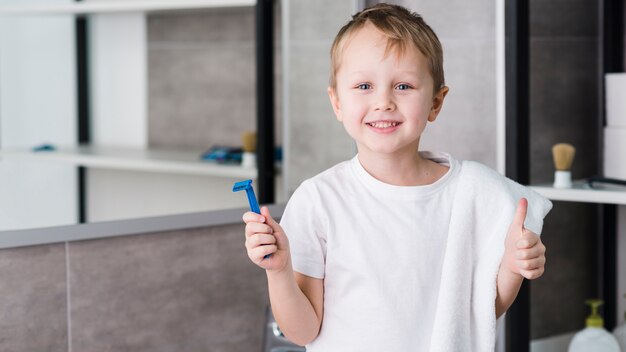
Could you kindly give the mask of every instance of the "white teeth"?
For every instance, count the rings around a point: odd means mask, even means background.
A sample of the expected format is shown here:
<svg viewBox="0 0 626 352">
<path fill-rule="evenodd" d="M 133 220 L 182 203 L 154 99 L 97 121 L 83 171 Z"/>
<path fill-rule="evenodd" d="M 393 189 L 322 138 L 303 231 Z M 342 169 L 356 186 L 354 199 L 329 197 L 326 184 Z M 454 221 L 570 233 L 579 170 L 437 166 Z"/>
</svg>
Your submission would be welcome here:
<svg viewBox="0 0 626 352">
<path fill-rule="evenodd" d="M 375 128 L 383 128 L 394 127 L 398 125 L 399 124 L 398 122 L 380 121 L 375 121 L 377 122 L 373 122 L 367 123 L 371 126 Z"/>
</svg>

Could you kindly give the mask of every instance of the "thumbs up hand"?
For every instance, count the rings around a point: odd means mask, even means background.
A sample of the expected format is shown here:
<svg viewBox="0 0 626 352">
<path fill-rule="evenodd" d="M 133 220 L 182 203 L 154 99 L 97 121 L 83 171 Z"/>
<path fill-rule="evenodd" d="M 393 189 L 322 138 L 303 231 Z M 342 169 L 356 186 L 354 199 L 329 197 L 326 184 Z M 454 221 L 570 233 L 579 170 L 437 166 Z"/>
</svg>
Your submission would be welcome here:
<svg viewBox="0 0 626 352">
<path fill-rule="evenodd" d="M 545 254 L 546 248 L 538 235 L 529 230 L 524 227 L 528 204 L 527 199 L 523 198 L 518 203 L 517 209 L 512 223 L 509 228 L 505 242 L 505 251 L 501 265 L 511 273 L 531 280 L 538 278 L 543 275 L 546 259 Z"/>
</svg>

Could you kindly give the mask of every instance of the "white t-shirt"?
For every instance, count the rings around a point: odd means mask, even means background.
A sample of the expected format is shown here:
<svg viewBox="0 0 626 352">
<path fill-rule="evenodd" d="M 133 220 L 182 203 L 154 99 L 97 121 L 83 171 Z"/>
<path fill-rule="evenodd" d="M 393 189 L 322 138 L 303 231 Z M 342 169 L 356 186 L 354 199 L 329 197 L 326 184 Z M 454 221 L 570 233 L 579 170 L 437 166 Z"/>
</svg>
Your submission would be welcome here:
<svg viewBox="0 0 626 352">
<path fill-rule="evenodd" d="M 458 179 L 459 163 L 446 153 L 421 152 L 422 156 L 449 167 L 447 173 L 433 184 L 411 187 L 390 185 L 377 180 L 364 169 L 358 160 L 358 156 L 337 165 L 302 183 L 290 199 L 280 222 L 289 239 L 294 270 L 310 277 L 324 279 L 324 308 L 322 325 L 319 336 L 306 347 L 309 352 L 386 351 L 428 351 L 438 294 L 451 210 Z"/>
</svg>

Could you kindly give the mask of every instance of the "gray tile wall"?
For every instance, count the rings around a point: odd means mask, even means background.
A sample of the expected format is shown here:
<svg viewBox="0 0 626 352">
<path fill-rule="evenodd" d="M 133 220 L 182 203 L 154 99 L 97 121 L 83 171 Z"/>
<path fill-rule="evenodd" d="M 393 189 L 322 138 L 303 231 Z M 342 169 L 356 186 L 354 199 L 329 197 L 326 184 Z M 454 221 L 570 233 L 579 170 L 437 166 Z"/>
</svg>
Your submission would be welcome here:
<svg viewBox="0 0 626 352">
<path fill-rule="evenodd" d="M 303 181 L 336 164 L 352 157 L 356 149 L 353 142 L 343 128 L 342 124 L 337 121 L 331 107 L 327 93 L 330 65 L 330 48 L 337 31 L 349 20 L 353 10 L 354 1 L 350 0 L 290 0 L 286 6 L 285 30 L 288 36 L 288 42 L 284 44 L 288 57 L 286 65 L 287 104 L 286 123 L 286 182 L 289 194 Z"/>
<path fill-rule="evenodd" d="M 0 274 L 3 318 L 0 324 L 0 344 L 2 351 L 68 351 L 68 336 L 71 336 L 71 351 L 261 351 L 266 306 L 268 301 L 265 274 L 248 260 L 243 243 L 243 224 L 70 243 L 67 247 L 63 244 L 0 250 Z"/>
<path fill-rule="evenodd" d="M 568 142 L 578 148 L 572 171 L 574 178 L 586 177 L 596 172 L 597 166 L 597 144 L 598 84 L 596 71 L 598 67 L 597 54 L 597 2 L 592 0 L 559 1 L 555 0 L 531 0 L 531 77 L 530 105 L 531 125 L 531 180 L 536 183 L 553 181 L 554 166 L 551 153 L 552 145 L 559 142 Z"/>
<path fill-rule="evenodd" d="M 65 247 L 62 243 L 53 245 L 0 250 L 0 310 L 2 318 L 0 322 L 0 350 L 10 352 L 46 351 L 55 352 L 68 350 L 66 269 Z"/>
<path fill-rule="evenodd" d="M 572 171 L 574 179 L 589 177 L 597 172 L 597 121 L 598 117 L 597 78 L 598 63 L 596 57 L 597 37 L 597 2 L 593 0 L 531 0 L 530 5 L 530 67 L 531 179 L 531 183 L 548 183 L 553 181 L 554 168 L 551 153 L 552 145 L 561 142 L 572 143 L 577 149 Z M 545 276 L 531 284 L 531 338 L 539 338 L 561 333 L 582 329 L 588 310 L 584 304 L 584 299 L 597 295 L 595 291 L 595 265 L 594 256 L 597 239 L 595 206 L 581 203 L 555 202 L 553 210 L 546 220 L 543 239 L 548 249 Z"/>
<path fill-rule="evenodd" d="M 241 136 L 243 132 L 256 130 L 255 24 L 253 7 L 241 8 L 213 9 L 190 12 L 169 12 L 149 15 L 147 22 L 148 50 L 148 144 L 155 147 L 186 148 L 204 150 L 213 145 L 241 145 Z M 276 92 L 280 92 L 280 8 L 276 7 L 275 62 Z M 276 94 L 276 128 L 277 144 L 281 144 L 281 117 L 279 94 Z"/>
</svg>

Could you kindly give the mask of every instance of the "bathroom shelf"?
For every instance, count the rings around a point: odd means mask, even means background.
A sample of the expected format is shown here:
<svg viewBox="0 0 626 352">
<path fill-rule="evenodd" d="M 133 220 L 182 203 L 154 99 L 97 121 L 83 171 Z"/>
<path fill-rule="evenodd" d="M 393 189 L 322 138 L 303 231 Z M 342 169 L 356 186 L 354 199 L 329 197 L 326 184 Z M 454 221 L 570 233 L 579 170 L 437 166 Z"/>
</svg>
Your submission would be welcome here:
<svg viewBox="0 0 626 352">
<path fill-rule="evenodd" d="M 197 9 L 208 8 L 253 7 L 256 3 L 256 0 L 210 0 L 150 1 L 145 0 L 127 1 L 121 1 L 76 2 L 72 3 L 50 5 L 43 2 L 40 4 L 24 4 L 6 5 L 0 6 L 0 16 L 29 15 L 64 15 L 113 13 L 122 12 L 144 12 Z"/>
<path fill-rule="evenodd" d="M 588 186 L 584 180 L 573 181 L 573 188 L 563 189 L 555 188 L 550 185 L 539 185 L 531 186 L 531 188 L 547 198 L 552 200 L 606 204 L 615 204 L 622 205 L 626 204 L 626 187 L 620 186 L 613 186 L 605 185 L 594 187 L 593 189 Z"/>
<path fill-rule="evenodd" d="M 532 340 L 530 343 L 530 351 L 535 352 L 567 352 L 570 343 L 577 331 L 566 333 L 543 338 Z"/>
<path fill-rule="evenodd" d="M 200 175 L 232 178 L 257 179 L 257 168 L 245 168 L 238 165 L 226 165 L 200 160 L 200 152 L 193 152 L 187 151 L 112 147 L 80 146 L 74 147 L 59 148 L 54 151 L 41 151 L 35 152 L 29 149 L 0 149 L 0 159 L 13 160 L 30 160 L 63 163 L 91 168 L 111 169 L 137 171 L 169 173 L 192 175 Z"/>
</svg>

